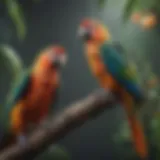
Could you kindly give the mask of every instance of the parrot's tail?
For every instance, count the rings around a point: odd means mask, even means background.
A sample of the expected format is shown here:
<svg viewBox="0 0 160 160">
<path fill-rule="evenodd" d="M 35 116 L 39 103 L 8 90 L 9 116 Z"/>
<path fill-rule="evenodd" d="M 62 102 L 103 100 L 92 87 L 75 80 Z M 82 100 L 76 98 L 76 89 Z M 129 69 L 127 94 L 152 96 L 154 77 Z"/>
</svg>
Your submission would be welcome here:
<svg viewBox="0 0 160 160">
<path fill-rule="evenodd" d="M 148 150 L 146 142 L 145 136 L 142 125 L 141 124 L 139 120 L 138 122 L 138 118 L 137 120 L 135 116 L 133 119 L 133 116 L 132 118 L 128 118 L 132 134 L 133 140 L 134 145 L 137 152 L 142 160 L 147 159 L 148 157 Z"/>
<path fill-rule="evenodd" d="M 0 151 L 4 150 L 4 149 L 15 142 L 15 137 L 12 133 L 11 135 L 11 132 L 7 131 L 9 132 L 5 131 L 5 130 L 1 125 L 0 127 Z"/>
<path fill-rule="evenodd" d="M 125 92 L 124 93 L 122 98 L 124 106 L 128 119 L 129 124 L 131 131 L 132 136 L 133 144 L 137 153 L 142 160 L 148 159 L 149 154 L 148 153 L 148 147 L 145 135 L 143 128 L 143 126 L 138 118 L 134 109 L 134 103 L 132 97 Z"/>
</svg>

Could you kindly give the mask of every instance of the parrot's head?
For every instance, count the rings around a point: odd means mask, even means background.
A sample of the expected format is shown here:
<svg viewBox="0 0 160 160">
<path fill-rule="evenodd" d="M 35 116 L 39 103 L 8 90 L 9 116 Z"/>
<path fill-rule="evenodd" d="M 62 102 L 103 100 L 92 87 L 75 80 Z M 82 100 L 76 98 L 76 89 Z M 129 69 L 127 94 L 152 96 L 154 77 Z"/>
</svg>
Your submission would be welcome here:
<svg viewBox="0 0 160 160">
<path fill-rule="evenodd" d="M 49 63 L 54 67 L 58 68 L 62 68 L 64 65 L 65 67 L 65 65 L 67 61 L 67 57 L 65 49 L 61 46 L 60 45 L 57 45 L 49 47 L 45 53 L 46 55 L 46 57 Z"/>
<path fill-rule="evenodd" d="M 78 36 L 81 37 L 82 40 L 86 42 L 92 41 L 93 42 L 100 43 L 104 43 L 104 42 L 109 40 L 110 38 L 109 32 L 107 28 L 105 27 L 104 26 L 104 25 L 99 22 L 95 20 L 89 19 L 85 19 L 81 22 L 78 32 Z"/>
</svg>

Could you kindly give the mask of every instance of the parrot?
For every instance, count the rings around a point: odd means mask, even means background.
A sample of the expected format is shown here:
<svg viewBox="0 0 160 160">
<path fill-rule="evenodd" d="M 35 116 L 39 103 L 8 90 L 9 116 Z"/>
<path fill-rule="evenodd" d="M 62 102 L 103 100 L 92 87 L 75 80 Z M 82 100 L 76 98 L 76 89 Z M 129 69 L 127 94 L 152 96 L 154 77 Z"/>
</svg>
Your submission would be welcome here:
<svg viewBox="0 0 160 160">
<path fill-rule="evenodd" d="M 9 120 L 5 127 L 2 123 L 0 126 L 0 150 L 4 148 L 4 146 L 8 145 L 12 142 L 17 143 L 23 146 L 26 144 L 27 136 L 30 126 L 37 126 L 45 121 L 51 111 L 51 107 L 52 103 L 55 105 L 57 101 L 58 97 L 58 93 L 60 86 L 60 74 L 62 69 L 65 65 L 67 61 L 67 55 L 65 49 L 60 45 L 51 45 L 40 52 L 35 59 L 32 65 L 24 70 L 20 77 L 19 81 L 15 84 L 8 99 L 8 104 L 7 102 L 3 113 L 3 117 L 1 121 L 2 122 Z"/>
<path fill-rule="evenodd" d="M 115 95 L 118 103 L 122 104 L 125 111 L 130 128 L 134 147 L 138 155 L 142 160 L 146 160 L 148 157 L 148 150 L 147 141 L 141 121 L 139 119 L 135 105 L 142 104 L 145 100 L 145 96 L 142 88 L 138 85 L 137 81 L 137 77 L 132 73 L 128 62 L 120 52 L 121 50 L 115 47 L 111 42 L 111 36 L 109 30 L 103 23 L 98 20 L 89 18 L 84 18 L 80 23 L 78 29 L 78 35 L 80 40 L 82 40 L 84 48 L 84 53 L 91 72 L 96 79 L 100 86 L 104 89 Z"/>
</svg>

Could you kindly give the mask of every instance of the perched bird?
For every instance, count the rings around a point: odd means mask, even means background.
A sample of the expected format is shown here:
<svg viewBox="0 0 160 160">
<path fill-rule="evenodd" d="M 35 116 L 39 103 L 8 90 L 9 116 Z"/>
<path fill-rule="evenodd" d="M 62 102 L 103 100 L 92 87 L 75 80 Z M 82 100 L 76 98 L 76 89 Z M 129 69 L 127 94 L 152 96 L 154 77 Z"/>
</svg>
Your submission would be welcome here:
<svg viewBox="0 0 160 160">
<path fill-rule="evenodd" d="M 62 67 L 66 64 L 67 56 L 63 47 L 58 45 L 54 45 L 56 46 L 51 46 L 42 51 L 37 57 L 32 66 L 28 69 L 21 75 L 20 79 L 11 92 L 11 95 L 7 104 L 3 112 L 3 117 L 1 122 L 8 121 L 7 127 L 1 126 L 0 129 L 1 136 L 0 147 L 1 148 L 12 141 L 16 142 L 18 139 L 18 143 L 25 145 L 26 140 L 26 136 L 30 126 L 33 125 L 37 126 L 45 120 L 49 114 L 51 110 L 51 103 L 55 104 L 58 96 L 58 90 L 60 86 L 60 72 Z M 6 138 L 8 140 L 5 140 L 5 136 Z"/>
<path fill-rule="evenodd" d="M 132 74 L 130 67 L 125 58 L 123 58 L 123 54 L 119 53 L 118 49 L 112 46 L 110 42 L 110 34 L 107 28 L 97 20 L 87 19 L 83 19 L 79 27 L 78 34 L 80 36 L 84 43 L 85 56 L 90 67 L 90 69 L 94 76 L 98 81 L 101 87 L 112 93 L 116 96 L 118 101 L 123 104 L 125 110 L 128 118 L 128 120 L 132 134 L 133 142 L 136 150 L 139 155 L 143 160 L 148 157 L 148 151 L 145 137 L 144 133 L 143 128 L 139 120 L 135 110 L 135 104 L 143 102 L 144 98 L 143 92 L 137 82 L 135 75 Z"/>
</svg>

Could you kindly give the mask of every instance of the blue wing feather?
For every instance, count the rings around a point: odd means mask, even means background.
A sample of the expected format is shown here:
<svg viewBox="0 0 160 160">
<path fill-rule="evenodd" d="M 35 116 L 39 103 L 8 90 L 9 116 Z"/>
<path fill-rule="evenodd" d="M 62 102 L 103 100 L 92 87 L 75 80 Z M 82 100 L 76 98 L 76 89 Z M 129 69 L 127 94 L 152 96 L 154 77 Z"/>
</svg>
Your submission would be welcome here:
<svg viewBox="0 0 160 160">
<path fill-rule="evenodd" d="M 31 77 L 30 70 L 26 70 L 28 71 L 23 72 L 21 76 L 20 75 L 20 79 L 15 85 L 11 91 L 8 98 L 5 106 L 3 111 L 1 112 L 0 121 L 4 123 L 3 124 L 6 129 L 10 127 L 10 123 L 9 118 L 10 113 L 13 108 L 18 101 L 25 96 L 26 93 L 30 85 L 31 79 Z"/>
<path fill-rule="evenodd" d="M 23 97 L 26 93 L 28 89 L 30 84 L 31 76 L 30 71 L 24 71 L 26 72 L 22 73 L 20 80 L 18 82 L 13 88 L 11 92 L 11 96 L 10 96 L 8 101 L 7 108 L 11 108 L 10 107 L 15 105 L 17 102 L 18 101 L 22 98 L 23 98 Z"/>
<path fill-rule="evenodd" d="M 133 96 L 136 100 L 141 99 L 142 99 L 143 95 L 141 90 L 136 81 L 134 76 L 130 74 L 128 78 L 126 71 L 129 72 L 129 71 L 132 72 L 129 70 L 129 66 L 127 62 L 124 58 L 117 50 L 110 46 L 106 44 L 104 44 L 101 48 L 101 53 L 102 59 L 107 69 L 122 87 Z"/>
</svg>

